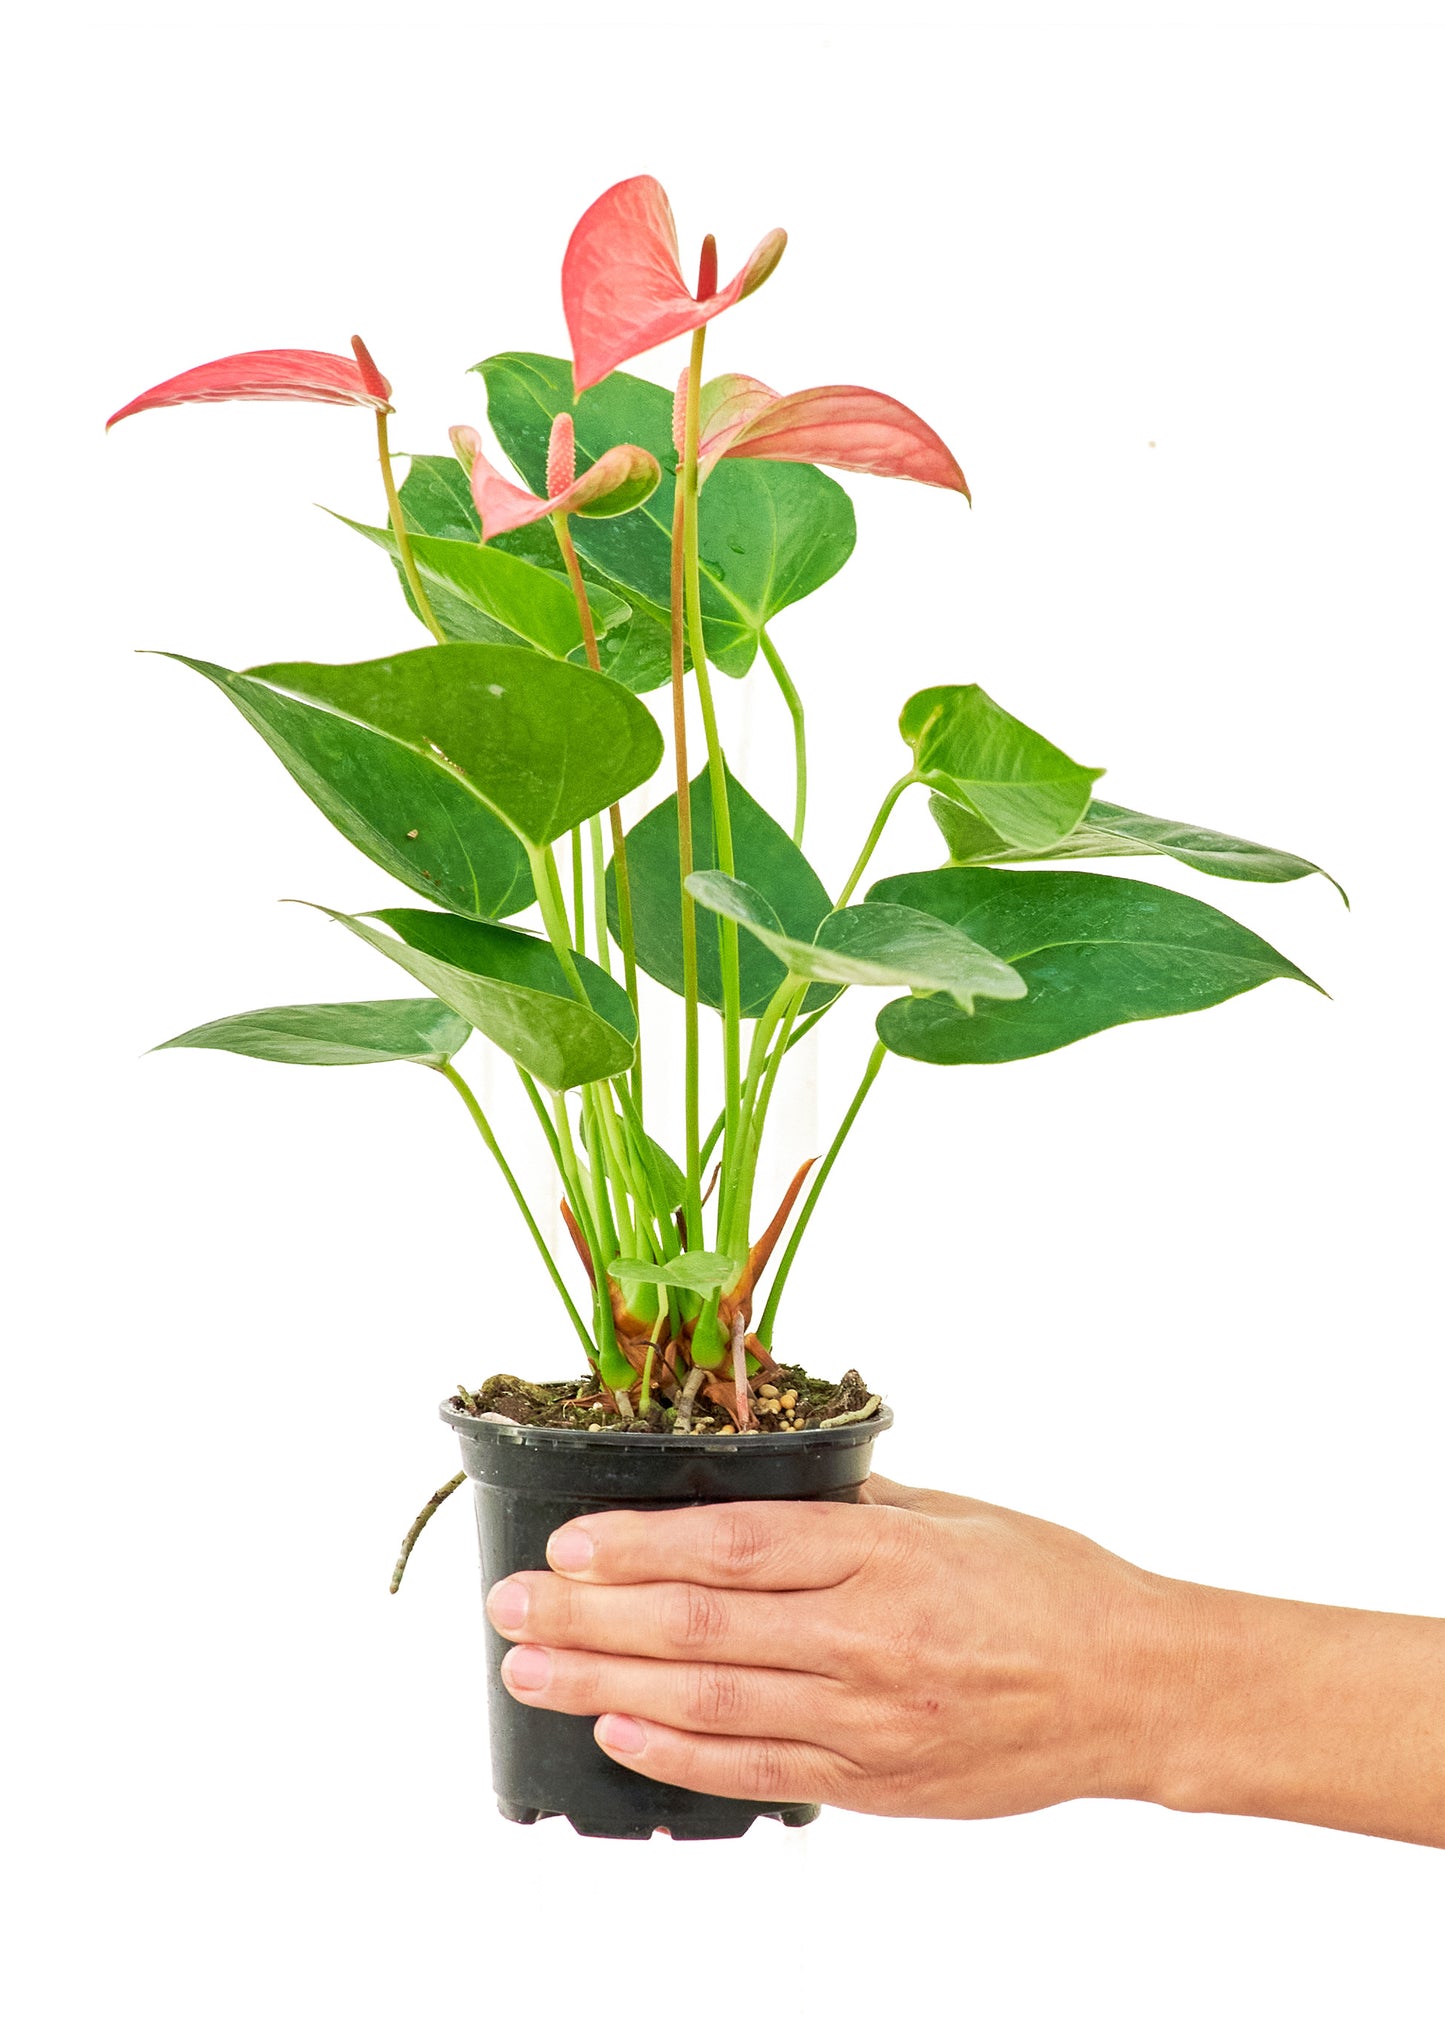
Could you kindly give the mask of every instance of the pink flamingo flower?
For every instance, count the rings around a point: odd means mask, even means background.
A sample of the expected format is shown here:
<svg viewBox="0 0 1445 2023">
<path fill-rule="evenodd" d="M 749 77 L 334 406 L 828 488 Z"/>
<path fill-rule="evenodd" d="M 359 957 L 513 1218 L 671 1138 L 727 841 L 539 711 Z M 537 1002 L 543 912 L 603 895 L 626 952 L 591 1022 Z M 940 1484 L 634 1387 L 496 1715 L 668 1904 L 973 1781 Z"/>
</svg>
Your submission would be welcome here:
<svg viewBox="0 0 1445 2023">
<path fill-rule="evenodd" d="M 823 386 L 782 397 L 760 381 L 741 375 L 724 375 L 702 387 L 700 401 L 699 480 L 723 457 L 749 457 L 827 465 L 844 470 L 904 479 L 958 491 L 971 502 L 971 494 L 959 464 L 937 433 L 914 412 L 890 396 L 855 386 Z M 686 373 L 679 384 L 674 413 L 674 441 L 681 457 Z"/>
<path fill-rule="evenodd" d="M 787 234 L 778 228 L 767 234 L 727 286 L 718 290 L 715 241 L 704 240 L 696 295 L 689 292 L 681 267 L 676 227 L 667 195 L 654 177 L 640 176 L 612 186 L 588 209 L 573 232 L 563 261 L 563 305 L 573 346 L 575 387 L 579 393 L 598 383 L 618 366 L 678 335 L 694 331 L 762 285 L 782 258 Z"/>
<path fill-rule="evenodd" d="M 150 409 L 184 404 L 242 400 L 292 400 L 365 407 L 382 414 L 391 413 L 389 382 L 381 375 L 360 337 L 351 338 L 354 360 L 330 353 L 290 349 L 264 350 L 232 355 L 188 370 L 143 392 L 109 418 L 107 429 L 122 419 Z"/>
<path fill-rule="evenodd" d="M 486 458 L 478 432 L 470 426 L 453 427 L 449 433 L 458 458 L 468 470 L 472 497 L 481 522 L 483 541 L 529 525 L 545 517 L 575 513 L 585 517 L 610 517 L 629 511 L 650 496 L 662 475 L 657 459 L 639 446 L 624 443 L 608 450 L 580 476 L 575 476 L 575 437 L 571 414 L 564 412 L 554 417 L 549 442 L 547 469 L 548 496 L 541 498 L 505 478 Z"/>
</svg>

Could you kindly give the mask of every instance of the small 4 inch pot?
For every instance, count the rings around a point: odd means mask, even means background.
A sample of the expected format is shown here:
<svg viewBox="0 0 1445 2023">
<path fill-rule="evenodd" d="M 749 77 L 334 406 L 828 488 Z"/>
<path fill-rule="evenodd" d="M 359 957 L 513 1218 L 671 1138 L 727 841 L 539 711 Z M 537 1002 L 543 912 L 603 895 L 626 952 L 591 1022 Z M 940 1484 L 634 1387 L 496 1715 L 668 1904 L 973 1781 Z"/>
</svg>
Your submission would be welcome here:
<svg viewBox="0 0 1445 2023">
<path fill-rule="evenodd" d="M 855 1502 L 869 1472 L 875 1438 L 893 1423 L 885 1407 L 868 1420 L 830 1429 L 787 1434 L 708 1436 L 604 1433 L 477 1418 L 443 1405 L 441 1415 L 460 1435 L 463 1465 L 474 1491 L 484 1592 L 511 1572 L 546 1569 L 545 1545 L 552 1532 L 571 1518 L 615 1508 L 665 1509 L 703 1503 L 812 1500 Z M 586 1836 L 643 1839 L 662 1829 L 677 1839 L 738 1838 L 761 1816 L 792 1826 L 804 1826 L 818 1815 L 817 1805 L 769 1805 L 696 1793 L 643 1777 L 606 1757 L 593 1740 L 593 1719 L 525 1706 L 513 1699 L 500 1680 L 500 1663 L 509 1645 L 487 1623 L 488 1697 L 493 1779 L 502 1816 L 523 1825 L 560 1814 Z"/>
</svg>

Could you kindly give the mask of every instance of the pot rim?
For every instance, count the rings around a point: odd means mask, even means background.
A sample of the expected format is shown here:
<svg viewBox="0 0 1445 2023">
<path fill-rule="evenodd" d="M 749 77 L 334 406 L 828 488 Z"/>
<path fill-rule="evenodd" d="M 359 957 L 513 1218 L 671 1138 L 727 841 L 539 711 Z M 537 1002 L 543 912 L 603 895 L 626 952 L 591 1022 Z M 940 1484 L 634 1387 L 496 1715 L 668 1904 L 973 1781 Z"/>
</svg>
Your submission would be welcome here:
<svg viewBox="0 0 1445 2023">
<path fill-rule="evenodd" d="M 603 1443 L 610 1452 L 665 1451 L 680 1453 L 758 1453 L 753 1441 L 766 1441 L 763 1453 L 797 1451 L 822 1444 L 849 1447 L 870 1440 L 893 1425 L 895 1416 L 885 1401 L 866 1419 L 835 1427 L 805 1429 L 796 1433 L 756 1434 L 718 1434 L 636 1433 L 617 1435 L 601 1428 L 544 1426 L 478 1416 L 454 1409 L 445 1400 L 439 1407 L 440 1418 L 459 1432 L 516 1445 L 538 1446 L 559 1450 Z"/>
</svg>

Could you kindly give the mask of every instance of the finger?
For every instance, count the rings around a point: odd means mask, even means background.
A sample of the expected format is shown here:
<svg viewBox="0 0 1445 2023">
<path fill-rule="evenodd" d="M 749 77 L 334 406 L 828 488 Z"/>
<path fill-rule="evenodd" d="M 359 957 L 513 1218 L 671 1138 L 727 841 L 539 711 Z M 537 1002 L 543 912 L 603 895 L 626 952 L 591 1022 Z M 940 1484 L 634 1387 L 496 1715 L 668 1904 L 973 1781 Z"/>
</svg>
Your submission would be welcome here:
<svg viewBox="0 0 1445 2023">
<path fill-rule="evenodd" d="M 546 1573 L 524 1572 L 510 1576 L 489 1590 L 486 1606 L 490 1620 L 499 1633 L 513 1642 L 671 1660 L 709 1659 L 734 1665 L 753 1665 L 800 1672 L 831 1672 L 840 1638 L 820 1604 L 792 1595 L 727 1590 L 671 1580 L 608 1588 Z"/>
<path fill-rule="evenodd" d="M 890 1514 L 854 1505 L 817 1502 L 747 1502 L 654 1512 L 622 1510 L 593 1514 L 566 1524 L 548 1540 L 547 1557 L 552 1569 L 578 1580 L 616 1584 L 680 1580 L 715 1587 L 783 1591 L 834 1586 L 856 1574 L 874 1553 Z"/>
<path fill-rule="evenodd" d="M 826 1748 L 786 1740 L 701 1736 L 628 1715 L 611 1713 L 599 1719 L 593 1732 L 600 1748 L 617 1762 L 644 1775 L 694 1791 L 773 1804 L 841 1802 L 857 1774 L 853 1765 Z"/>
<path fill-rule="evenodd" d="M 763 1734 L 796 1741 L 814 1740 L 836 1731 L 848 1713 L 840 1687 L 802 1674 L 716 1664 L 685 1664 L 525 1645 L 507 1652 L 500 1674 L 510 1694 L 522 1703 L 561 1713 L 595 1716 L 607 1712 L 643 1715 L 691 1732 L 740 1736 Z"/>
</svg>

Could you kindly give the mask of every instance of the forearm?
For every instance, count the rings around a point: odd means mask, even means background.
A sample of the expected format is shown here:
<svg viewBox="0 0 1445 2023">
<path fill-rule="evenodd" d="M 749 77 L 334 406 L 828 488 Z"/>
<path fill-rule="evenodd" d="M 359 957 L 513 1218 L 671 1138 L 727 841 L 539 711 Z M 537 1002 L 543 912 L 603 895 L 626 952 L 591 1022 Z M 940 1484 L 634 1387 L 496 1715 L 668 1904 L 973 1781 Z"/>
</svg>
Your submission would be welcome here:
<svg viewBox="0 0 1445 2023">
<path fill-rule="evenodd" d="M 1175 1810 L 1231 1813 L 1289 1820 L 1445 1847 L 1445 1622 L 1281 1600 L 1175 1583 L 1180 1632 L 1177 1675 L 1166 1689 L 1158 1725 L 1158 1753 L 1143 1794 Z"/>
</svg>

